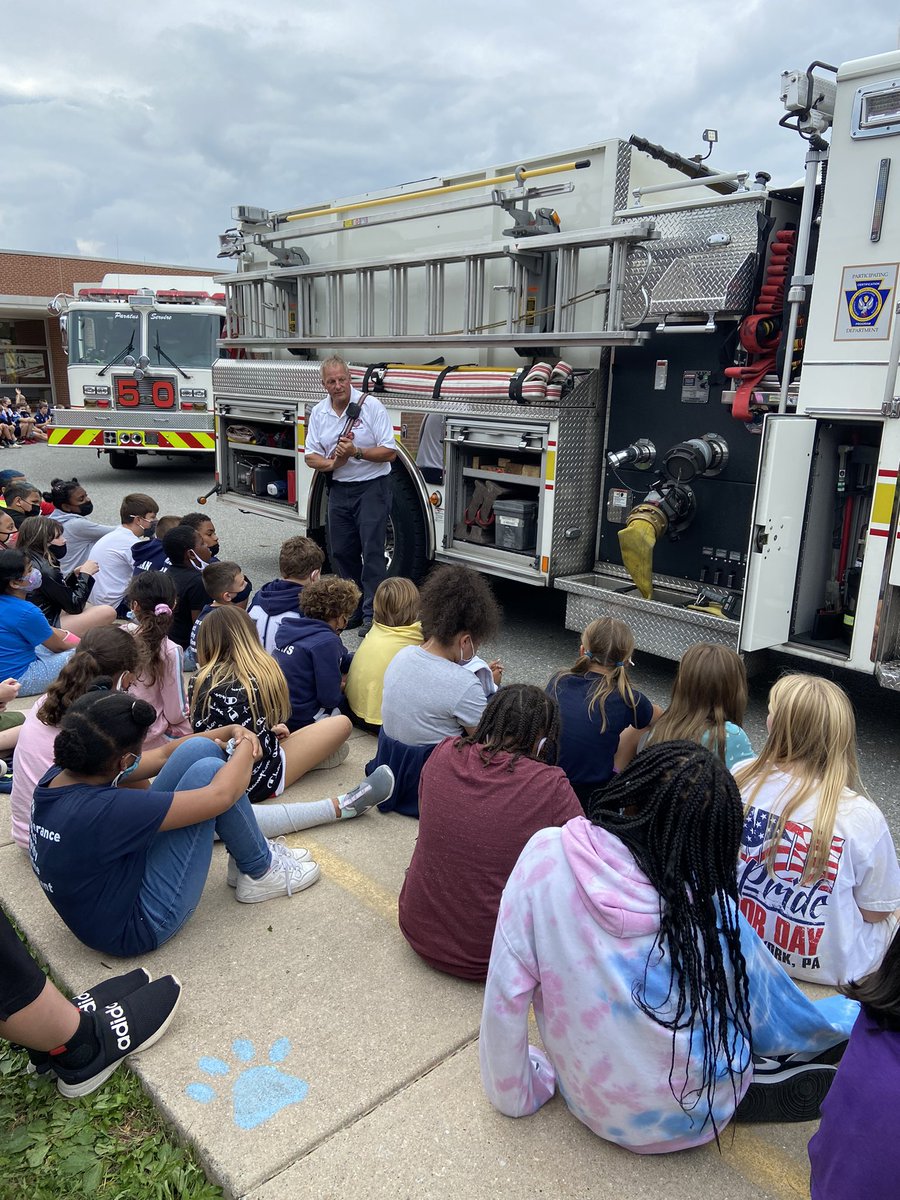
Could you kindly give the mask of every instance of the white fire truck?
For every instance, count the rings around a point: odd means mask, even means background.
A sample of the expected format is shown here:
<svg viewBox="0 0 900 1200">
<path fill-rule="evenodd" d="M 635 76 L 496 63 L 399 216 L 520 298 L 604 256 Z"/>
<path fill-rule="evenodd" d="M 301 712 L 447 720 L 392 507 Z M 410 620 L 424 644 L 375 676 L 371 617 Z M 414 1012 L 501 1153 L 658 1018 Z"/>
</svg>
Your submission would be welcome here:
<svg viewBox="0 0 900 1200">
<path fill-rule="evenodd" d="M 802 182 L 774 189 L 765 173 L 719 173 L 636 138 L 285 212 L 242 207 L 220 242 L 239 270 L 224 281 L 228 313 L 222 346 L 244 351 L 249 361 L 219 361 L 214 368 L 218 496 L 244 510 L 294 522 L 324 542 L 325 489 L 302 459 L 309 408 L 322 397 L 318 361 L 336 351 L 353 363 L 355 383 L 388 406 L 398 441 L 389 552 L 394 572 L 417 575 L 433 560 L 465 562 L 490 573 L 567 591 L 567 626 L 578 630 L 596 615 L 614 614 L 629 622 L 640 648 L 675 658 L 697 640 L 713 640 L 749 653 L 769 648 L 875 675 L 887 686 L 900 687 L 900 565 L 897 482 L 900 465 L 900 320 L 896 320 L 900 222 L 900 182 L 890 168 L 900 133 L 900 52 L 833 66 L 820 63 L 782 77 L 781 127 L 807 152 Z M 441 452 L 423 466 L 426 443 Z"/>
<path fill-rule="evenodd" d="M 212 277 L 172 276 L 106 275 L 100 284 L 76 284 L 74 297 L 57 296 L 50 309 L 59 315 L 67 344 L 70 410 L 57 410 L 58 425 L 50 432 L 50 445 L 70 448 L 90 448 L 107 455 L 113 468 L 133 468 L 142 454 L 212 455 L 214 448 L 211 371 L 224 318 L 224 293 Z"/>
</svg>

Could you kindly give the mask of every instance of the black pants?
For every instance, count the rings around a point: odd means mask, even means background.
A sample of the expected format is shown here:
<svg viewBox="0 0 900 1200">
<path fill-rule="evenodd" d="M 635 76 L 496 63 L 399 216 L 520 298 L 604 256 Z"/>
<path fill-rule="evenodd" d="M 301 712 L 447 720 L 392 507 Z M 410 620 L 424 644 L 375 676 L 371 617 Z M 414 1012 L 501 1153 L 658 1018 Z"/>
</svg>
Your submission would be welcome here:
<svg viewBox="0 0 900 1200">
<path fill-rule="evenodd" d="M 361 588 L 363 595 L 357 615 L 361 612 L 364 622 L 371 622 L 374 592 L 387 573 L 385 554 L 385 537 L 392 496 L 391 480 L 389 474 L 359 483 L 333 483 L 328 498 L 328 520 L 329 550 L 334 572 L 343 578 L 353 580 Z"/>
<path fill-rule="evenodd" d="M 0 1020 L 5 1021 L 36 1000 L 45 986 L 46 977 L 31 957 L 4 912 L 0 908 Z"/>
</svg>

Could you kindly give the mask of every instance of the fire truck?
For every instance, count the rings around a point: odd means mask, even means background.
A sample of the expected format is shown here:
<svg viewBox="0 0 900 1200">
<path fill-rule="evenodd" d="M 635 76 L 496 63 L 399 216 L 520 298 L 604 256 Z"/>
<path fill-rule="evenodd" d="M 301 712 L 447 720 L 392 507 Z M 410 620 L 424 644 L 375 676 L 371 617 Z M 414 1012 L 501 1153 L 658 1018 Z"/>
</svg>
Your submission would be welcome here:
<svg viewBox="0 0 900 1200">
<path fill-rule="evenodd" d="M 68 378 L 71 409 L 56 411 L 59 424 L 50 431 L 50 445 L 70 448 L 87 448 L 106 455 L 113 469 L 135 468 L 140 454 L 213 455 L 214 446 L 211 371 L 224 316 L 224 293 L 211 277 L 106 275 L 101 283 L 75 285 L 75 297 L 57 296 L 49 308 L 60 317 L 68 356 Z"/>
<path fill-rule="evenodd" d="M 799 182 L 775 187 L 766 172 L 721 172 L 635 137 L 281 212 L 241 206 L 220 242 L 239 270 L 223 281 L 228 309 L 222 346 L 245 353 L 245 361 L 219 360 L 214 367 L 218 498 L 247 512 L 284 519 L 325 542 L 326 488 L 302 460 L 308 412 L 322 397 L 319 362 L 335 351 L 351 362 L 356 387 L 386 404 L 398 442 L 388 554 L 392 571 L 416 577 L 433 561 L 466 563 L 488 573 L 566 591 L 566 626 L 578 631 L 597 615 L 612 614 L 629 623 L 639 648 L 676 659 L 699 639 L 722 643 L 748 655 L 768 649 L 877 676 L 884 686 L 900 687 L 900 565 L 897 482 L 900 459 L 900 322 L 896 319 L 900 205 L 890 165 L 900 129 L 900 52 L 834 65 L 819 63 L 782 75 L 780 105 L 773 99 L 773 135 L 796 140 Z"/>
</svg>

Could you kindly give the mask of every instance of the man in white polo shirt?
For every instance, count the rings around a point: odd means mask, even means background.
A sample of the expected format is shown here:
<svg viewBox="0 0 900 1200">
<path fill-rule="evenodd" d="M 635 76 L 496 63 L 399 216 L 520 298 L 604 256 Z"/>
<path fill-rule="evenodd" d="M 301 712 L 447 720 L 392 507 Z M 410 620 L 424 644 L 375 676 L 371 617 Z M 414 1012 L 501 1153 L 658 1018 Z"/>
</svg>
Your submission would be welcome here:
<svg viewBox="0 0 900 1200">
<path fill-rule="evenodd" d="M 360 607 L 348 623 L 349 628 L 360 627 L 361 638 L 371 628 L 374 591 L 387 573 L 384 552 L 386 528 L 391 504 L 390 464 L 396 457 L 393 430 L 386 409 L 373 395 L 364 395 L 351 385 L 349 368 L 342 358 L 333 355 L 321 364 L 323 386 L 328 395 L 311 411 L 306 438 L 305 464 L 325 475 L 329 491 L 327 516 L 331 563 L 338 576 L 356 581 L 363 593 Z"/>
<path fill-rule="evenodd" d="M 108 604 L 117 609 L 117 616 L 124 617 L 127 606 L 125 596 L 134 572 L 132 548 L 138 539 L 151 537 L 155 529 L 159 506 L 153 498 L 146 494 L 135 493 L 124 496 L 120 508 L 120 525 L 94 543 L 91 557 L 99 566 L 91 599 L 94 603 Z"/>
</svg>

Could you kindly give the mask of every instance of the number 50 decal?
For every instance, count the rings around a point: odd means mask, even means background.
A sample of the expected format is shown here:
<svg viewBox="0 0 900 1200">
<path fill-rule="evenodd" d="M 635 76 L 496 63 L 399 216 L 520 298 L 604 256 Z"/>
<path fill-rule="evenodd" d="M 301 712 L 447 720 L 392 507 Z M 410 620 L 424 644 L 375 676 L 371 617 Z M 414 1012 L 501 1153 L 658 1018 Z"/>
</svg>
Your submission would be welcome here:
<svg viewBox="0 0 900 1200">
<path fill-rule="evenodd" d="M 150 381 L 150 395 L 153 405 L 158 408 L 167 409 L 174 407 L 176 397 L 175 384 L 169 379 L 155 379 Z M 120 407 L 129 408 L 139 406 L 141 399 L 138 381 L 133 378 L 120 376 L 116 380 L 116 402 Z"/>
</svg>

